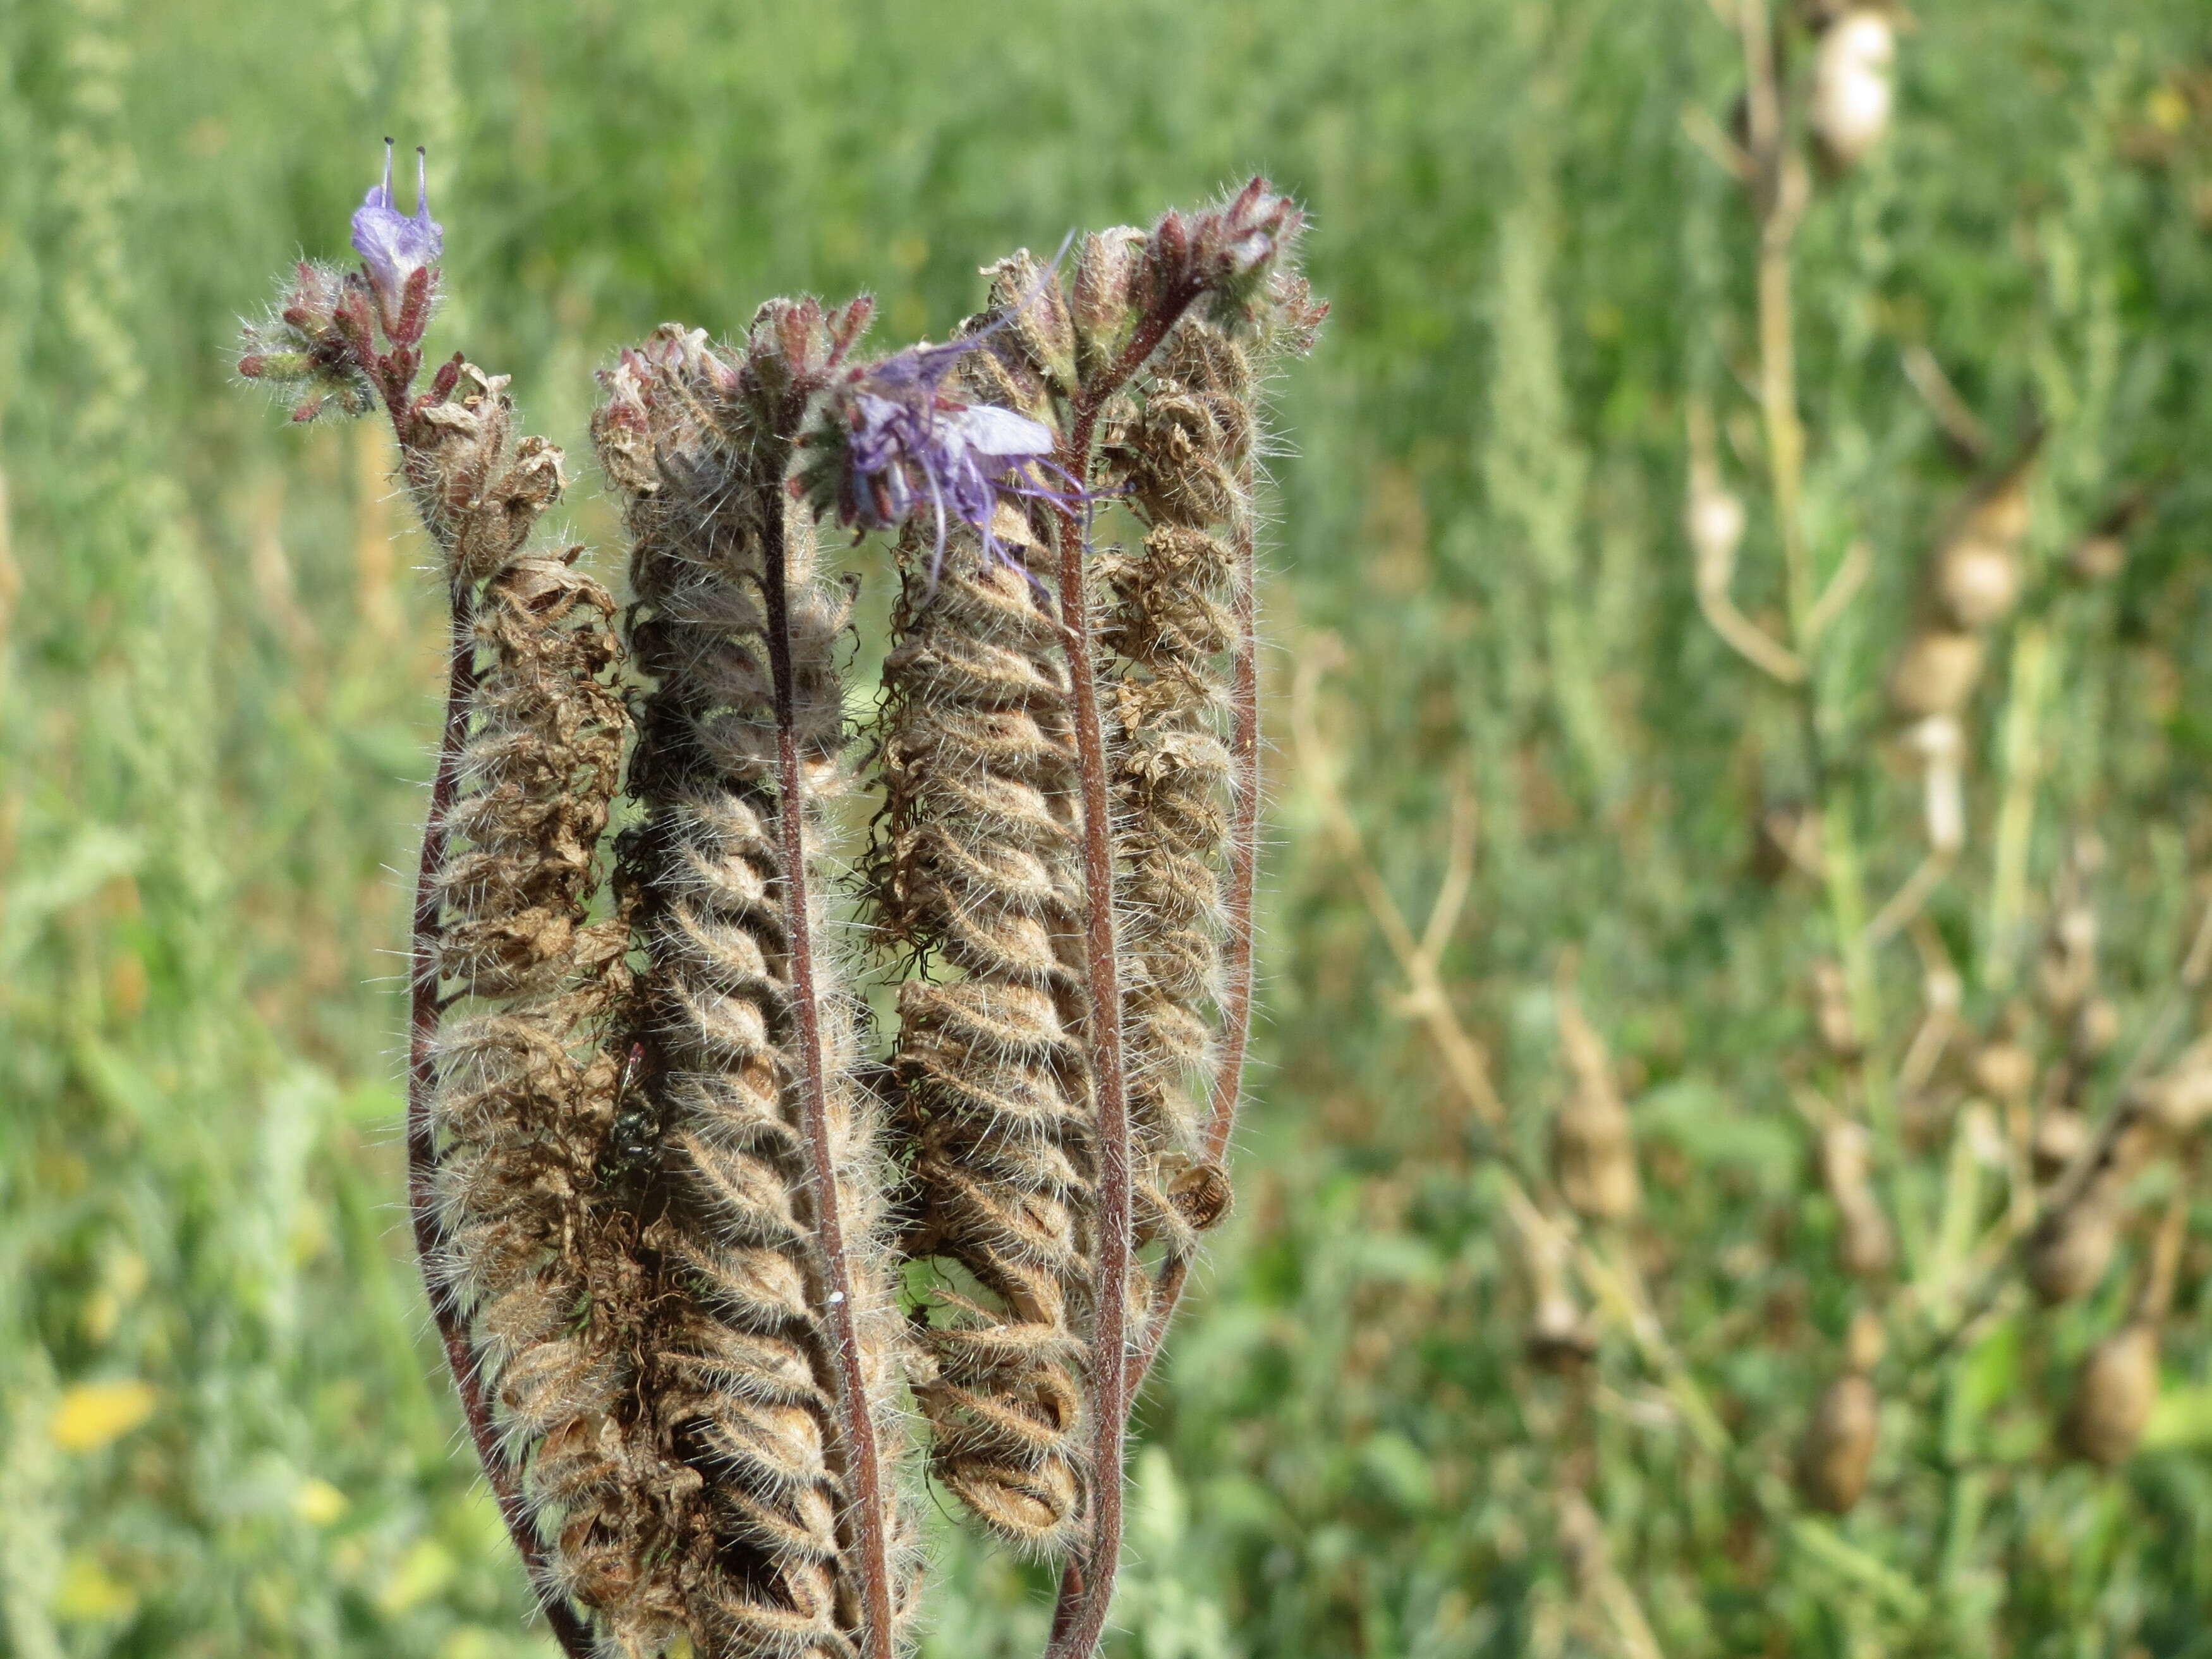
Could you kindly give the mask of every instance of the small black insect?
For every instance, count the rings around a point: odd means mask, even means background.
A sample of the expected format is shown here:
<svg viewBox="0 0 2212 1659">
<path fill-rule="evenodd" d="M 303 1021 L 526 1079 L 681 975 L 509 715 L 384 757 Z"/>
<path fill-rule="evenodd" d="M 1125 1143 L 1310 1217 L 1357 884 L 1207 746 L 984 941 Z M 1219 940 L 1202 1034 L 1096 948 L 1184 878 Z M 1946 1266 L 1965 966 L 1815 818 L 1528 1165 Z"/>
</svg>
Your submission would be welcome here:
<svg viewBox="0 0 2212 1659">
<path fill-rule="evenodd" d="M 647 1085 L 651 1068 L 644 1042 L 633 1040 L 618 1076 L 614 1094 L 615 1112 L 602 1173 L 608 1180 L 618 1180 L 639 1172 L 652 1162 L 658 1150 L 661 1130 L 659 1107 Z"/>
</svg>

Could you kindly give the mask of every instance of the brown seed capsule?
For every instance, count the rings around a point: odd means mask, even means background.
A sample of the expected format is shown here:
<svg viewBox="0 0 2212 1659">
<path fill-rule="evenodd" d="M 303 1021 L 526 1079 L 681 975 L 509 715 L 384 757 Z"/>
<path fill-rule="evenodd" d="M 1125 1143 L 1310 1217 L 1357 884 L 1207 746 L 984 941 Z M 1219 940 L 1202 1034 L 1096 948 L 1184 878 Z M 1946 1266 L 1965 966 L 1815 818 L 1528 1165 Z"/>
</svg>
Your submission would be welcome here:
<svg viewBox="0 0 2212 1659">
<path fill-rule="evenodd" d="M 1918 635 L 1910 642 L 1893 669 L 1887 685 L 1891 701 L 1900 714 L 1913 718 L 1957 713 L 1966 705 L 1979 677 L 1984 651 L 1979 637 L 1966 632 L 1929 631 Z"/>
<path fill-rule="evenodd" d="M 1865 1492 L 1878 1434 L 1879 1399 L 1872 1382 L 1856 1372 L 1847 1372 L 1832 1382 L 1820 1397 L 1798 1449 L 1797 1471 L 1799 1488 L 1808 1504 L 1827 1513 L 1843 1515 L 1855 1508 Z"/>
<path fill-rule="evenodd" d="M 2092 1183 L 2072 1202 L 2048 1214 L 2028 1238 L 2026 1276 L 2037 1296 L 2046 1305 L 2057 1305 L 2084 1296 L 2100 1282 L 2110 1263 L 2117 1241 L 2120 1218 L 2117 1197 L 2102 1180 Z"/>
<path fill-rule="evenodd" d="M 2088 1145 L 2092 1133 L 2087 1118 L 2078 1110 L 2065 1105 L 2046 1107 L 2037 1124 L 2030 1148 L 2035 1176 L 2041 1181 L 2052 1181 L 2066 1170 Z"/>
<path fill-rule="evenodd" d="M 2158 1393 L 2159 1331 L 2154 1320 L 2136 1318 L 2097 1345 L 2084 1361 L 2062 1425 L 2062 1442 L 2073 1455 L 2106 1468 L 2116 1467 L 2132 1455 L 2149 1419 Z"/>
</svg>

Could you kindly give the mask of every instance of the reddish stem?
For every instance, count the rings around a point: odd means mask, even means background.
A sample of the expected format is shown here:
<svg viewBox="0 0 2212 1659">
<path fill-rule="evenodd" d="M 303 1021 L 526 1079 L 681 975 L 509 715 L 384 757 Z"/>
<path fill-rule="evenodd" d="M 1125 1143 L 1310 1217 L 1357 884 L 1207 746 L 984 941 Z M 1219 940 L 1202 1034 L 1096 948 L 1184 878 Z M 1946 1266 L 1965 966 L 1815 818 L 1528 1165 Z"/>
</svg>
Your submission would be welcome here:
<svg viewBox="0 0 2212 1659">
<path fill-rule="evenodd" d="M 1097 1100 L 1097 1251 L 1094 1279 L 1092 1516 L 1087 1549 L 1064 1572 L 1047 1659 L 1089 1659 L 1100 1637 L 1111 1603 L 1122 1528 L 1122 1469 L 1130 1399 L 1127 1287 L 1132 1255 L 1132 1153 L 1124 1054 L 1123 1017 L 1115 954 L 1114 858 L 1106 747 L 1099 707 L 1083 562 L 1085 532 L 1072 503 L 1055 507 L 1062 642 L 1069 669 L 1084 817 L 1086 979 L 1090 1004 L 1090 1050 Z M 1201 290 L 1195 284 L 1175 290 L 1144 317 L 1127 346 L 1100 378 L 1079 389 L 1057 459 L 1068 477 L 1088 483 L 1096 423 L 1106 404 L 1151 356 Z"/>
<path fill-rule="evenodd" d="M 763 589 L 777 728 L 780 848 L 786 896 L 793 1000 L 800 1049 L 800 1115 L 815 1200 L 815 1218 L 834 1353 L 864 1616 L 863 1651 L 872 1659 L 890 1659 L 894 1630 L 880 1461 L 855 1324 L 851 1279 L 829 1127 L 805 858 L 802 777 L 796 737 L 783 520 L 784 493 L 780 466 L 761 492 L 765 512 Z"/>
<path fill-rule="evenodd" d="M 410 943 L 411 988 L 407 1111 L 408 1193 L 416 1248 L 427 1296 L 478 1458 L 527 1574 L 535 1600 L 569 1659 L 589 1659 L 593 1649 L 589 1632 L 567 1601 L 547 1585 L 543 1551 L 533 1530 L 516 1471 L 501 1447 L 477 1355 L 452 1285 L 436 1270 L 442 1240 L 435 1216 L 436 1139 L 430 1103 L 436 1083 L 435 1048 L 441 1020 L 438 957 L 442 927 L 439 884 L 449 841 L 447 821 L 458 793 L 469 705 L 478 684 L 474 662 L 475 604 L 466 586 L 453 592 L 447 697 L 418 872 Z"/>
</svg>

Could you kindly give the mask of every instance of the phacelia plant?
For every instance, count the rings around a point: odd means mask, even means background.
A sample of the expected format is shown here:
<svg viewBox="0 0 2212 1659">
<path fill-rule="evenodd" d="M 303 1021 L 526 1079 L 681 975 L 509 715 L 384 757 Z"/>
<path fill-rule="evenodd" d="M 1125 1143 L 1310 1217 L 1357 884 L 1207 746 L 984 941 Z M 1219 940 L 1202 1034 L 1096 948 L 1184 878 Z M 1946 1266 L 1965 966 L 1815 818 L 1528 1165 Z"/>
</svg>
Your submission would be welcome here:
<svg viewBox="0 0 2212 1659">
<path fill-rule="evenodd" d="M 559 451 L 517 430 L 505 382 L 454 356 L 418 388 L 444 241 L 423 191 L 400 214 L 387 161 L 352 224 L 358 271 L 304 263 L 240 356 L 240 374 L 283 392 L 295 419 L 386 410 L 407 494 L 444 558 L 453 616 L 449 690 L 415 907 L 408 1142 L 413 1221 L 431 1304 L 478 1452 L 550 1625 L 568 1653 L 885 1659 L 906 1648 L 922 1598 L 915 1502 L 925 1468 L 1008 1546 L 1065 1563 L 1050 1654 L 1080 1659 L 1096 1648 L 1115 1582 L 1127 1419 L 1205 1232 L 1230 1203 L 1224 1163 L 1249 1020 L 1259 753 L 1254 526 L 1260 377 L 1270 359 L 1309 349 L 1323 313 L 1294 272 L 1300 212 L 1257 179 L 1221 205 L 1085 238 L 1067 276 L 1022 253 L 998 265 L 988 307 L 948 343 L 863 357 L 871 301 L 770 301 L 734 343 L 670 324 L 605 370 L 592 434 L 629 541 L 628 608 L 532 532 L 566 483 Z M 898 573 L 879 727 L 862 750 L 847 717 L 855 590 L 823 568 L 821 520 L 887 538 Z M 875 1053 L 864 986 L 896 978 L 896 1034 Z M 847 796 L 880 793 L 873 845 L 848 846 Z M 1101 539 L 1102 514 L 1134 521 L 1133 550 Z M 836 872 L 856 861 L 868 874 L 854 914 Z"/>
</svg>

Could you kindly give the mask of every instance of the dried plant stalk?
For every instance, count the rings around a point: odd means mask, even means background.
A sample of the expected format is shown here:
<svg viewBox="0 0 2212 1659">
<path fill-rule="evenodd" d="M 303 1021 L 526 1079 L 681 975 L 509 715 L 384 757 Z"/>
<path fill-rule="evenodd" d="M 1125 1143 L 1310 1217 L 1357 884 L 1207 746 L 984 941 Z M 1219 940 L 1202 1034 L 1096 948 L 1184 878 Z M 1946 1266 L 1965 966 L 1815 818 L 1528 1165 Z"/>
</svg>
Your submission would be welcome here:
<svg viewBox="0 0 2212 1659">
<path fill-rule="evenodd" d="M 882 1231 L 873 1104 L 854 1081 L 857 1002 L 835 989 L 814 942 L 824 930 L 803 869 L 842 776 L 843 719 L 834 652 L 847 626 L 846 595 L 814 577 L 811 539 L 791 518 L 781 480 L 789 450 L 758 420 L 759 362 L 781 350 L 787 310 L 758 322 L 744 362 L 726 361 L 696 336 L 668 327 L 612 374 L 594 433 L 633 538 L 632 653 L 655 687 L 645 702 L 631 785 L 646 813 L 622 854 L 651 977 L 637 1017 L 662 1126 L 641 1239 L 654 1296 L 639 1388 L 661 1480 L 648 1517 L 603 1529 L 627 1545 L 640 1619 L 677 1607 L 699 1651 L 732 1655 L 887 1653 L 911 1597 L 912 1553 L 878 1449 L 891 1437 L 899 1337 Z"/>
</svg>

